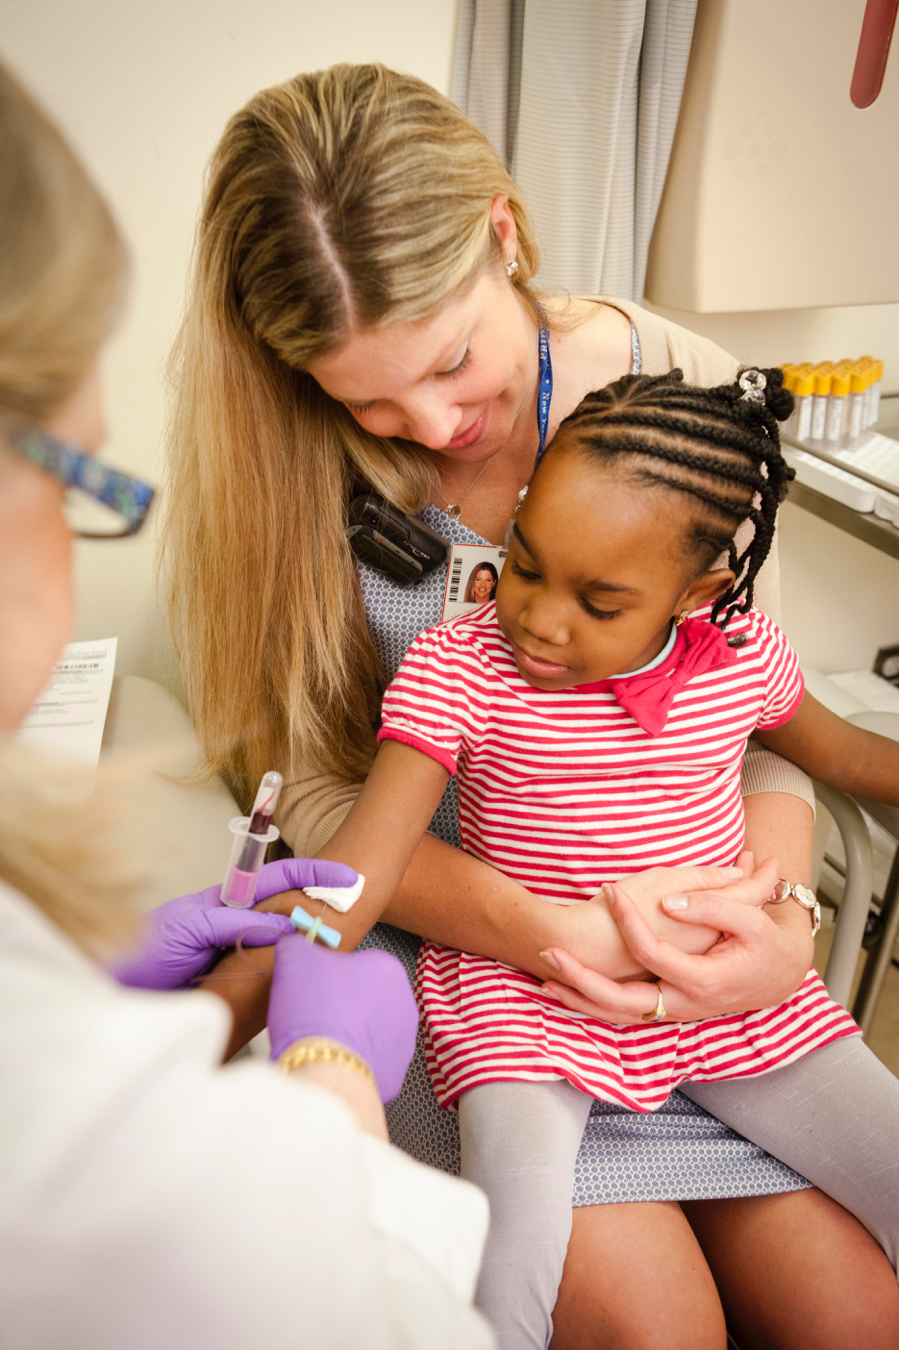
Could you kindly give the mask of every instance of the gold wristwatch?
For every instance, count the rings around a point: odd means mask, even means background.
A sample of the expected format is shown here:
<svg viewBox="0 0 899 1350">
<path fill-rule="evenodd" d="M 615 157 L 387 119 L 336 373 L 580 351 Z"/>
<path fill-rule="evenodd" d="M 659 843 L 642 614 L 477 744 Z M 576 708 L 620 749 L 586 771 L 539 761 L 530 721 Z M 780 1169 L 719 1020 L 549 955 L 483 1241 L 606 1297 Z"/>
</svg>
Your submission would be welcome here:
<svg viewBox="0 0 899 1350">
<path fill-rule="evenodd" d="M 815 893 L 807 886 L 801 883 L 792 884 L 783 879 L 779 879 L 772 895 L 766 903 L 771 904 L 778 904 L 790 899 L 794 900 L 810 912 L 813 936 L 817 933 L 821 925 L 821 909 Z"/>
</svg>

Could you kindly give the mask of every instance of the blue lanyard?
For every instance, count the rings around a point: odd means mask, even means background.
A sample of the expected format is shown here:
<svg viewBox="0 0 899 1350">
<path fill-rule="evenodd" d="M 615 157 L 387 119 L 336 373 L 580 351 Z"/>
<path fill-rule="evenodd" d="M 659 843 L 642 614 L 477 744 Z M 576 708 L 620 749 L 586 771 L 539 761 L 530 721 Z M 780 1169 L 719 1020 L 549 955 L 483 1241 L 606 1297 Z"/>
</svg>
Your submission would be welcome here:
<svg viewBox="0 0 899 1350">
<path fill-rule="evenodd" d="M 552 367 L 550 351 L 550 336 L 548 328 L 541 325 L 539 329 L 538 342 L 539 370 L 538 413 L 539 445 L 535 461 L 535 468 L 545 451 L 553 383 Z"/>
</svg>

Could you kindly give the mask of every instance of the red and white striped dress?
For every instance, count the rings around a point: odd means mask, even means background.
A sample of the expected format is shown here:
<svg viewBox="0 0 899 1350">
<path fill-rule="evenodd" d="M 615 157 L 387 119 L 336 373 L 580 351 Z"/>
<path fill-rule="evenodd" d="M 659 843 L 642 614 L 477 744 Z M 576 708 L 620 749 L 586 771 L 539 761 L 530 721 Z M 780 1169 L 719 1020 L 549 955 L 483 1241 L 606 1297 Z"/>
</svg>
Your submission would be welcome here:
<svg viewBox="0 0 899 1350">
<path fill-rule="evenodd" d="M 384 698 L 380 739 L 398 739 L 433 757 L 458 777 L 462 847 L 550 901 L 570 905 L 593 897 L 603 883 L 655 865 L 732 865 L 742 846 L 745 830 L 739 776 L 747 739 L 755 728 L 773 728 L 792 717 L 804 693 L 797 658 L 779 629 L 757 609 L 730 621 L 727 637 L 744 639 L 731 663 L 695 676 L 677 690 L 662 731 L 652 736 L 617 702 L 614 680 L 547 693 L 522 680 L 491 604 L 421 634 L 410 648 Z M 613 1025 L 569 1011 L 542 994 L 538 979 L 495 961 L 424 942 L 415 985 L 424 1021 L 426 1054 L 438 1101 L 446 1108 L 471 1088 L 490 1081 L 567 1079 L 586 1093 L 642 1112 L 657 1109 L 679 1083 L 757 1075 L 859 1029 L 844 1009 L 832 1001 L 813 969 L 795 995 L 777 1007 L 688 1023 Z M 654 673 L 667 680 L 682 666 L 685 644 L 681 639 Z"/>
</svg>

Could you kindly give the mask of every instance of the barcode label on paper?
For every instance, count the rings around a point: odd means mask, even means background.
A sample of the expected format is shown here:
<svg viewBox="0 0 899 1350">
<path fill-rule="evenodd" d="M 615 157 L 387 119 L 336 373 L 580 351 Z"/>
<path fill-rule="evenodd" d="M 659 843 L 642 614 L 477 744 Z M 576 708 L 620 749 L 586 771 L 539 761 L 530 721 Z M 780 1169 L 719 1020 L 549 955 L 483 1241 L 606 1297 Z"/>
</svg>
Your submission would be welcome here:
<svg viewBox="0 0 899 1350">
<path fill-rule="evenodd" d="M 505 557 L 505 550 L 498 546 L 482 544 L 453 544 L 448 569 L 442 619 L 447 620 L 472 610 L 495 599 L 496 587 Z"/>
<path fill-rule="evenodd" d="M 461 556 L 458 557 L 454 556 L 450 570 L 447 597 L 447 603 L 455 603 L 458 601 L 462 578 L 463 560 Z"/>
</svg>

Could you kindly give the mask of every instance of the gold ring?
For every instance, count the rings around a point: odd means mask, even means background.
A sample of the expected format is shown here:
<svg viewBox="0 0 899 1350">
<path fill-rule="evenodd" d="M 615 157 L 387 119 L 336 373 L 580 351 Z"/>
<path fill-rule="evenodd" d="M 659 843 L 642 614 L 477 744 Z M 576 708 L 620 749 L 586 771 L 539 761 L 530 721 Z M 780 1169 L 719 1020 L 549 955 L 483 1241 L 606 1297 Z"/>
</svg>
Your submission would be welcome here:
<svg viewBox="0 0 899 1350">
<path fill-rule="evenodd" d="M 663 1001 L 662 990 L 660 982 L 656 982 L 656 986 L 658 990 L 658 999 L 655 1009 L 650 1013 L 645 1013 L 641 1015 L 641 1020 L 645 1023 L 651 1023 L 659 1021 L 665 1018 L 666 1014 Z"/>
</svg>

